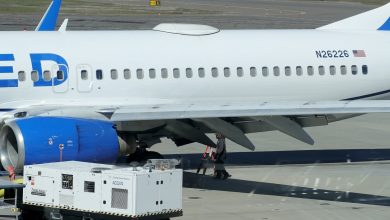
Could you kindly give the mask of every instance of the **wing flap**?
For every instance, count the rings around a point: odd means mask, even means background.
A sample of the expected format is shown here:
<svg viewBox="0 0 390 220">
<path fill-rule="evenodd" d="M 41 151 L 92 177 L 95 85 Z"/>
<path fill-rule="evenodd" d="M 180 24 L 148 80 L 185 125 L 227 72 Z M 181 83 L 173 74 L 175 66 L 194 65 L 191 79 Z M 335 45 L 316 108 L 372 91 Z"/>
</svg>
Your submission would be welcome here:
<svg viewBox="0 0 390 220">
<path fill-rule="evenodd" d="M 182 122 L 178 120 L 172 120 L 168 121 L 166 126 L 165 129 L 183 138 L 185 138 L 192 141 L 201 143 L 212 147 L 216 147 L 215 143 L 205 134 L 198 129 L 186 123 Z"/>
<path fill-rule="evenodd" d="M 259 119 L 267 123 L 276 129 L 283 133 L 301 141 L 310 145 L 314 145 L 314 141 L 307 132 L 303 129 L 301 125 L 300 125 L 296 122 L 286 117 L 280 116 L 273 116 L 269 117 L 255 117 L 255 119 Z"/>
<path fill-rule="evenodd" d="M 248 149 L 253 151 L 255 150 L 255 146 L 254 145 L 248 138 L 244 133 L 244 132 L 237 127 L 230 123 L 218 118 L 204 118 L 202 119 L 195 119 L 195 120 L 204 124 L 211 129 L 216 132 L 220 133 L 230 140 Z"/>
</svg>

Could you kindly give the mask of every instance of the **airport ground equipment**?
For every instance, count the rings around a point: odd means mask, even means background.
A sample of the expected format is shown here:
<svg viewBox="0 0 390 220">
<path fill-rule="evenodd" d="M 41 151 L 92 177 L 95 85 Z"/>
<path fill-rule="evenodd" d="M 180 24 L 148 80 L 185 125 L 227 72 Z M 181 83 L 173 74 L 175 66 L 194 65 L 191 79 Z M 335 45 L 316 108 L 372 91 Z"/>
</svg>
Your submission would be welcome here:
<svg viewBox="0 0 390 220">
<path fill-rule="evenodd" d="M 196 173 L 198 174 L 202 168 L 203 170 L 203 175 L 205 175 L 207 170 L 207 168 L 211 167 L 213 163 L 211 162 L 214 161 L 215 161 L 215 157 L 216 151 L 215 153 L 215 148 L 209 147 L 211 146 L 206 146 L 206 149 L 204 153 L 202 154 L 200 163 L 198 166 L 197 171 Z"/>
<path fill-rule="evenodd" d="M 160 0 L 150 0 L 149 3 L 150 6 L 160 6 L 161 4 Z"/>
<path fill-rule="evenodd" d="M 29 216 L 33 213 L 48 214 L 54 218 L 59 217 L 65 219 L 70 216 L 74 218 L 105 219 L 164 219 L 182 215 L 182 179 L 183 173 L 181 169 L 174 169 L 177 164 L 177 160 L 151 160 L 142 167 L 136 166 L 119 167 L 111 165 L 71 161 L 24 166 L 24 182 L 26 186 L 23 191 L 23 202 L 21 206 L 22 212 Z"/>
<path fill-rule="evenodd" d="M 1 178 L 0 181 L 1 196 L 0 203 L 0 219 L 18 219 L 18 212 L 17 205 L 18 201 L 21 201 L 22 197 L 22 189 L 24 185 L 19 183 L 19 181 L 10 181 L 5 178 Z M 0 174 L 0 176 L 4 177 L 4 176 Z"/>
</svg>

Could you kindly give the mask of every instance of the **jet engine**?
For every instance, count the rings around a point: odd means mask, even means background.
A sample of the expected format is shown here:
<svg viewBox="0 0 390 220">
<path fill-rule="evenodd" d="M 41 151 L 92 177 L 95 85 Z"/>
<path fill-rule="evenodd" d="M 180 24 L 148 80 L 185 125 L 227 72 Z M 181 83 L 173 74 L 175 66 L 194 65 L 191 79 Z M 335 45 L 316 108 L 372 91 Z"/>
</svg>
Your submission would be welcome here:
<svg viewBox="0 0 390 220">
<path fill-rule="evenodd" d="M 98 120 L 59 117 L 33 117 L 11 121 L 5 124 L 0 131 L 0 148 L 1 162 L 4 168 L 8 170 L 12 166 L 16 173 L 23 170 L 24 165 L 73 160 L 89 162 L 110 163 L 116 162 L 118 158 L 131 152 L 130 148 L 136 146 L 130 146 L 122 138 L 118 137 L 114 124 L 110 122 Z"/>
</svg>

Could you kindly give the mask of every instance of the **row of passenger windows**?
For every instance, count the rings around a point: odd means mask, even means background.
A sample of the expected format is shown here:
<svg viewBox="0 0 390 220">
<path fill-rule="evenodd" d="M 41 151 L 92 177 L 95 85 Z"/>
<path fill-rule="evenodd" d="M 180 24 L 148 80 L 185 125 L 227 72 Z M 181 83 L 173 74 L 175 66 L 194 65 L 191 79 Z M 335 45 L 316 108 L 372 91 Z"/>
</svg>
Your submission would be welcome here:
<svg viewBox="0 0 390 220">
<path fill-rule="evenodd" d="M 34 83 L 35 82 L 39 80 L 39 75 L 38 71 L 34 70 L 32 71 L 31 72 L 31 79 Z M 49 71 L 44 71 L 43 74 L 43 80 L 46 81 L 51 81 L 52 79 L 51 72 Z M 18 74 L 18 80 L 22 82 L 25 81 L 26 81 L 26 72 L 24 71 L 19 71 Z M 56 76 L 57 80 L 61 80 L 60 81 L 64 80 L 64 72 L 60 70 L 56 72 Z"/>
<path fill-rule="evenodd" d="M 275 76 L 280 76 L 282 73 L 282 69 L 278 66 L 276 66 L 271 69 L 267 67 L 262 67 L 260 71 L 255 67 L 249 68 L 249 75 L 255 77 L 261 73 L 257 73 L 261 71 L 262 76 L 266 77 L 272 74 Z M 305 69 L 300 66 L 295 67 L 294 73 L 292 67 L 286 66 L 283 73 L 287 76 L 290 76 L 294 74 L 298 76 L 302 76 L 306 70 L 307 75 L 312 76 L 317 72 L 313 66 L 309 66 Z M 336 66 L 329 66 L 328 69 L 323 66 L 319 66 L 317 71 L 319 75 L 323 75 L 327 74 L 327 72 L 331 75 L 336 75 L 339 70 L 341 75 L 347 75 L 349 70 L 346 65 L 341 65 L 338 70 Z M 228 67 L 223 68 L 223 70 L 213 67 L 211 70 L 211 76 L 215 78 L 221 75 L 228 77 L 232 76 L 232 70 Z M 368 65 L 362 65 L 360 70 L 357 65 L 351 65 L 350 70 L 351 74 L 355 75 L 359 74 L 359 71 L 364 75 L 368 74 Z M 190 78 L 194 77 L 194 70 L 191 68 L 185 68 L 184 74 L 186 78 Z M 135 74 L 137 79 L 143 79 L 145 76 L 145 71 L 142 69 L 137 69 Z M 153 79 L 157 77 L 157 69 L 152 68 L 148 70 L 149 78 Z M 172 72 L 173 78 L 180 78 L 181 74 L 181 70 L 178 68 L 173 68 Z M 237 67 L 235 70 L 235 74 L 239 77 L 244 77 L 244 69 L 241 67 Z M 203 78 L 206 76 L 206 72 L 205 68 L 198 68 L 197 71 L 199 78 Z M 130 69 L 124 69 L 123 74 L 123 79 L 131 79 L 131 74 Z M 114 80 L 118 79 L 118 72 L 115 68 L 110 71 L 110 77 Z M 160 69 L 161 78 L 168 78 L 168 70 L 169 69 L 165 68 Z M 96 70 L 96 80 L 103 80 L 103 70 Z M 87 74 L 86 74 L 81 78 L 87 80 Z"/>
<path fill-rule="evenodd" d="M 294 69 L 288 65 L 283 68 L 276 66 L 272 68 L 264 67 L 260 69 L 253 67 L 249 68 L 249 74 L 251 77 L 255 77 L 260 74 L 265 77 L 270 75 L 279 76 L 283 74 L 286 76 L 290 76 L 294 74 L 298 76 L 306 75 L 313 76 L 317 71 L 319 75 L 325 75 L 328 73 L 331 75 L 335 75 L 339 73 L 342 75 L 347 75 L 349 71 L 352 75 L 356 75 L 360 73 L 364 75 L 368 74 L 368 66 L 363 64 L 360 68 L 356 65 L 353 65 L 349 68 L 344 65 L 337 67 L 332 65 L 328 67 L 322 66 L 318 66 L 318 68 L 311 66 L 304 67 L 300 66 L 296 66 Z M 229 77 L 233 75 L 233 70 L 228 67 L 221 69 L 214 67 L 211 70 L 211 76 L 215 78 L 221 75 L 225 77 Z M 244 68 L 240 67 L 234 68 L 234 73 L 239 77 L 243 77 L 245 73 Z M 110 78 L 114 80 L 118 80 L 119 74 L 117 69 L 111 69 L 110 74 Z M 196 72 L 200 79 L 206 77 L 206 72 L 205 68 L 198 68 Z M 137 79 L 143 79 L 145 76 L 145 71 L 142 69 L 137 69 L 135 73 Z M 148 77 L 152 79 L 157 78 L 157 70 L 153 68 L 148 70 Z M 87 81 L 90 77 L 87 70 L 80 70 L 80 78 Z M 168 78 L 169 72 L 167 68 L 163 68 L 158 71 L 162 78 Z M 194 70 L 191 68 L 186 68 L 184 73 L 187 78 L 192 78 L 194 75 Z M 178 68 L 172 68 L 172 74 L 174 78 L 180 78 L 181 74 L 181 70 Z M 51 81 L 51 71 L 43 71 L 43 81 Z M 123 79 L 131 79 L 131 73 L 130 69 L 123 69 Z M 18 77 L 19 81 L 26 81 L 26 73 L 23 71 L 18 71 Z M 101 81 L 104 77 L 103 70 L 99 69 L 96 72 L 96 79 Z M 64 72 L 60 70 L 56 72 L 56 80 L 64 80 Z M 31 78 L 35 83 L 39 79 L 37 71 L 31 71 Z"/>
</svg>

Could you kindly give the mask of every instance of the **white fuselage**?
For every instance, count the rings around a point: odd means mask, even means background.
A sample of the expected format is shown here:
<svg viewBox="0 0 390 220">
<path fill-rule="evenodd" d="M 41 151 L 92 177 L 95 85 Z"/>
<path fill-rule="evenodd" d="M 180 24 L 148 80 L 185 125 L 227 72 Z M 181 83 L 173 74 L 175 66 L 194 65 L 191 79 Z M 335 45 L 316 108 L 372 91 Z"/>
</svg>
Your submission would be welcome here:
<svg viewBox="0 0 390 220">
<path fill-rule="evenodd" d="M 191 36 L 153 31 L 89 31 L 49 32 L 0 32 L 0 54 L 14 54 L 14 61 L 0 61 L 0 66 L 13 66 L 13 73 L 2 73 L 0 79 L 18 79 L 18 71 L 25 71 L 26 81 L 20 81 L 17 87 L 1 87 L 0 108 L 14 108 L 37 103 L 45 104 L 121 105 L 160 103 L 181 101 L 211 101 L 215 100 L 242 101 L 249 100 L 270 101 L 303 100 L 307 101 L 340 100 L 358 97 L 375 99 L 387 97 L 386 91 L 390 89 L 390 63 L 387 59 L 387 53 L 390 49 L 390 33 L 378 31 L 352 32 L 309 30 L 224 30 L 215 34 L 200 36 Z M 65 59 L 68 65 L 68 78 L 62 84 L 55 86 L 34 86 L 31 77 L 32 66 L 30 57 L 31 53 L 47 53 L 59 55 Z M 52 77 L 56 77 L 57 66 L 55 62 L 42 62 L 42 72 L 46 70 L 51 72 Z M 318 51 L 336 51 L 336 57 L 318 58 Z M 353 50 L 364 51 L 366 57 L 354 57 Z M 103 79 L 97 80 L 96 70 L 103 70 Z M 350 68 L 356 64 L 358 73 L 354 76 Z M 131 75 L 130 79 L 125 79 L 124 72 L 128 69 Z M 279 76 L 275 76 L 273 67 L 278 67 L 280 72 Z M 205 76 L 199 77 L 199 68 L 204 68 Z M 112 79 L 110 73 L 117 71 L 118 79 Z M 362 65 L 368 66 L 368 74 L 363 74 Z M 315 74 L 309 75 L 307 67 L 312 66 Z M 345 75 L 341 74 L 341 66 L 345 66 L 347 71 Z M 302 67 L 302 75 L 296 75 L 297 68 Z M 164 78 L 161 70 L 166 68 L 168 76 Z M 322 76 L 318 70 L 323 66 L 325 72 Z M 82 79 L 81 74 L 85 69 L 87 76 Z M 332 75 L 330 69 L 333 65 L 336 72 Z M 269 75 L 263 76 L 266 67 Z M 242 67 L 243 75 L 237 74 Z"/>
</svg>

